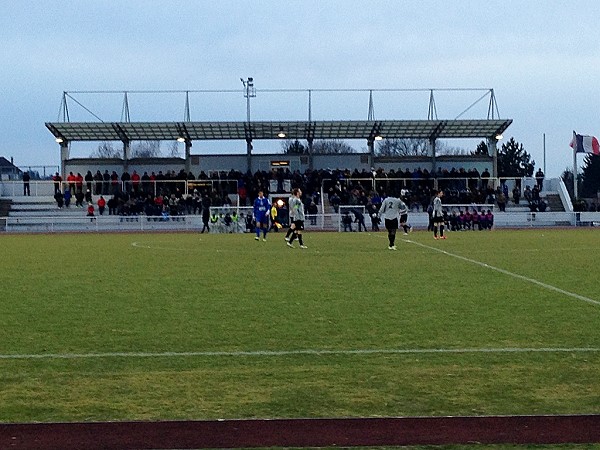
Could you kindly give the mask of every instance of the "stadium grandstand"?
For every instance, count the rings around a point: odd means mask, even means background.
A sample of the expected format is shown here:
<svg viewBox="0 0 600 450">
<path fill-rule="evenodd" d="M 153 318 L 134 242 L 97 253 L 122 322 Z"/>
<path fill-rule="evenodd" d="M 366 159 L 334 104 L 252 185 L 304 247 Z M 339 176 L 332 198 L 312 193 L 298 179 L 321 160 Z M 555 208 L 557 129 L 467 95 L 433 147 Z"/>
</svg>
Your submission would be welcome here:
<svg viewBox="0 0 600 450">
<path fill-rule="evenodd" d="M 543 226 L 594 225 L 600 221 L 597 212 L 574 212 L 566 187 L 561 179 L 545 180 L 542 187 L 535 178 L 498 178 L 496 146 L 513 120 L 499 118 L 493 90 L 484 90 L 489 99 L 487 118 L 480 119 L 438 119 L 432 89 L 427 120 L 375 120 L 370 89 L 368 120 L 312 120 L 309 102 L 309 119 L 304 121 L 250 121 L 250 100 L 254 93 L 245 85 L 248 110 L 247 120 L 236 122 L 191 122 L 187 90 L 185 120 L 180 122 L 133 122 L 129 121 L 128 92 L 124 93 L 124 114 L 119 122 L 102 121 L 84 122 L 71 122 L 67 102 L 72 96 L 65 91 L 61 105 L 62 120 L 45 124 L 59 145 L 61 164 L 54 175 L 24 181 L 23 176 L 27 171 L 18 169 L 11 175 L 2 177 L 1 188 L 3 228 L 10 231 L 33 231 L 137 229 L 198 229 L 202 227 L 200 202 L 207 195 L 213 208 L 233 208 L 240 215 L 261 188 L 274 198 L 286 198 L 293 187 L 302 187 L 306 206 L 315 203 L 317 212 L 308 225 L 321 229 L 340 230 L 340 214 L 336 205 L 357 206 L 371 210 L 367 217 L 368 222 L 379 197 L 390 195 L 402 197 L 410 207 L 415 226 L 428 227 L 427 209 L 434 189 L 445 189 L 448 215 L 491 210 L 496 214 L 495 226 Z M 427 142 L 427 156 L 380 156 L 375 151 L 375 143 L 385 139 L 412 139 Z M 185 157 L 131 157 L 131 145 L 138 141 L 182 142 L 185 147 Z M 71 158 L 71 145 L 77 142 L 118 142 L 122 144 L 122 156 L 117 158 Z M 489 149 L 488 154 L 468 155 L 438 155 L 436 150 L 439 139 L 481 139 Z M 253 141 L 283 140 L 307 142 L 306 150 L 300 154 L 283 153 L 253 154 Z M 192 144 L 198 141 L 246 142 L 245 154 L 191 154 Z M 327 154 L 313 152 L 314 143 L 325 140 L 363 140 L 368 152 Z M 84 212 L 83 205 L 96 204 L 100 195 L 111 205 L 105 214 L 96 213 L 91 221 Z M 286 222 L 286 210 L 279 216 Z M 66 202 L 65 194 L 73 199 Z"/>
</svg>

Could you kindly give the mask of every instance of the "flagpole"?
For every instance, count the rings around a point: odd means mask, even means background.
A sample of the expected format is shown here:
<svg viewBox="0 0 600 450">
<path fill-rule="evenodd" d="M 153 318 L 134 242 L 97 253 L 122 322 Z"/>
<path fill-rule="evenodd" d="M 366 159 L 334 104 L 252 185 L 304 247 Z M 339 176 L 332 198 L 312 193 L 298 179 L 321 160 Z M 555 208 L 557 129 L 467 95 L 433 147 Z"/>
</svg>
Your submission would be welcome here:
<svg viewBox="0 0 600 450">
<path fill-rule="evenodd" d="M 544 174 L 547 174 L 546 165 L 546 135 L 547 134 L 543 133 L 543 170 Z"/>
<path fill-rule="evenodd" d="M 577 156 L 576 158 L 577 150 L 577 146 L 575 145 L 573 149 L 573 162 L 574 166 L 573 167 L 573 172 L 574 194 L 573 203 L 574 201 L 574 204 L 578 197 L 577 176 Z"/>
</svg>

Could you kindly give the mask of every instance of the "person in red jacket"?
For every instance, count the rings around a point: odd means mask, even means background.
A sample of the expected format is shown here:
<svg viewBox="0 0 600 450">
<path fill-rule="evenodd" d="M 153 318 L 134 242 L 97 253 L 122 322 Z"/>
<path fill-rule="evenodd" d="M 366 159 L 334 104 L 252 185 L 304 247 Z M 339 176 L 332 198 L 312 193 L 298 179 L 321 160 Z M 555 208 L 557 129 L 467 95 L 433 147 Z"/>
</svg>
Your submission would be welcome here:
<svg viewBox="0 0 600 450">
<path fill-rule="evenodd" d="M 134 170 L 131 176 L 131 180 L 133 191 L 136 195 L 137 193 L 138 195 L 141 178 L 139 174 Z"/>
<path fill-rule="evenodd" d="M 100 197 L 97 202 L 99 214 L 102 215 L 103 215 L 106 205 L 106 201 L 103 196 L 100 196 Z M 88 213 L 89 211 L 89 205 L 88 207 Z"/>
<path fill-rule="evenodd" d="M 82 173 L 77 173 L 76 177 L 75 175 L 76 193 L 83 193 L 83 185 L 84 177 L 80 174 Z"/>
<path fill-rule="evenodd" d="M 95 209 L 93 203 L 90 202 L 88 205 L 87 210 L 87 215 L 88 217 L 92 217 L 91 221 L 93 221 L 94 213 Z"/>
</svg>

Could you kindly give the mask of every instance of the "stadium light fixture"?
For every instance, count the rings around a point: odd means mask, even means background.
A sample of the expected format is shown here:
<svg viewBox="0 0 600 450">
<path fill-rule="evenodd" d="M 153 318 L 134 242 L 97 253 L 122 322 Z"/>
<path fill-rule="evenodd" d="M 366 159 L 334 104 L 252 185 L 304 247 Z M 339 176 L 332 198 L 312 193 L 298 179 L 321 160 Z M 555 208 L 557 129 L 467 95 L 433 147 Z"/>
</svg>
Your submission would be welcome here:
<svg viewBox="0 0 600 450">
<path fill-rule="evenodd" d="M 59 137 L 57 137 L 56 139 L 55 137 L 55 142 L 59 143 L 59 144 L 64 142 L 63 138 Z"/>
<path fill-rule="evenodd" d="M 503 139 L 503 135 L 500 133 L 499 133 L 495 135 L 495 139 L 498 140 L 498 141 Z"/>
<path fill-rule="evenodd" d="M 374 140 L 379 141 L 383 140 L 383 136 L 382 136 L 378 133 L 377 133 L 374 138 Z"/>
<path fill-rule="evenodd" d="M 277 136 L 277 137 L 281 138 L 285 138 L 286 137 L 286 133 L 283 130 L 283 128 L 280 128 L 278 133 Z"/>
<path fill-rule="evenodd" d="M 246 98 L 247 106 L 247 122 L 250 123 L 250 98 L 256 97 L 256 89 L 254 86 L 254 82 L 253 77 L 248 77 L 246 81 L 242 78 L 239 78 L 244 87 L 244 97 Z"/>
<path fill-rule="evenodd" d="M 178 142 L 182 143 L 186 141 L 186 139 L 184 137 L 180 136 L 177 138 L 177 142 Z"/>
</svg>

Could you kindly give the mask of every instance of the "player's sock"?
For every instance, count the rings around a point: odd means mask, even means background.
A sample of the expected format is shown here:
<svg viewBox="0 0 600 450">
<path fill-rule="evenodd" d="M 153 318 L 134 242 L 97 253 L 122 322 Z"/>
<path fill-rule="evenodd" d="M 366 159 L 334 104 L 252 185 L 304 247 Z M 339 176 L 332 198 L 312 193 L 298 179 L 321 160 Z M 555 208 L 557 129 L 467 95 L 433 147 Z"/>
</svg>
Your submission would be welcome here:
<svg viewBox="0 0 600 450">
<path fill-rule="evenodd" d="M 441 225 L 440 228 L 440 236 L 443 237 L 444 235 L 444 225 Z"/>
<path fill-rule="evenodd" d="M 433 228 L 434 233 L 434 237 L 437 237 L 438 233 L 438 228 L 439 227 L 435 226 Z"/>
<path fill-rule="evenodd" d="M 298 239 L 299 243 L 301 246 L 304 245 L 303 242 L 302 234 L 298 234 Z"/>
<path fill-rule="evenodd" d="M 260 236 L 260 228 L 258 227 L 255 228 L 256 238 L 258 239 Z"/>
</svg>

